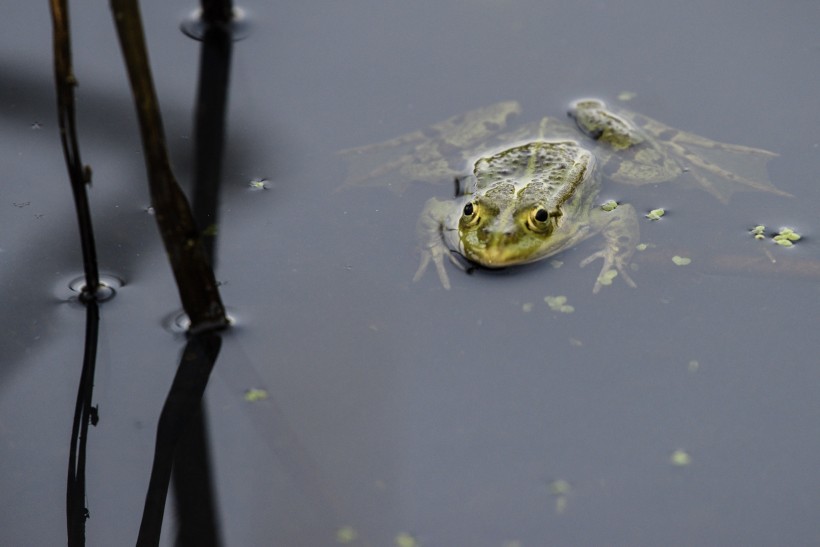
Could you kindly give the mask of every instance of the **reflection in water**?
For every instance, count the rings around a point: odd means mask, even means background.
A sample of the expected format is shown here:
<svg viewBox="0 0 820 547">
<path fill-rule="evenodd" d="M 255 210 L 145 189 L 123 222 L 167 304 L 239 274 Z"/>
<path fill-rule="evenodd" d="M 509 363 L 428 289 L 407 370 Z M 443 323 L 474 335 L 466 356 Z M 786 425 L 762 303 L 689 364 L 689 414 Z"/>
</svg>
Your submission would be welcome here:
<svg viewBox="0 0 820 547">
<path fill-rule="evenodd" d="M 233 38 L 227 22 L 231 21 L 232 11 L 231 1 L 219 2 L 206 2 L 201 22 L 205 31 L 202 40 L 198 93 L 196 102 L 192 210 L 193 217 L 201 232 L 201 240 L 212 269 L 216 266 L 215 247 L 218 223 L 219 187 L 221 182 L 226 114 Z M 216 545 L 220 543 L 213 492 L 205 410 L 200 393 L 191 414 L 188 426 L 180 437 L 173 468 L 174 488 L 179 525 L 176 544 L 181 545 Z M 189 341 L 189 346 L 200 335 L 195 334 Z M 215 342 L 222 343 L 217 333 Z M 214 352 L 211 367 L 217 357 Z"/>
<path fill-rule="evenodd" d="M 85 545 L 85 520 L 90 516 L 85 505 L 86 490 L 85 483 L 86 476 L 85 472 L 88 425 L 96 425 L 99 419 L 97 408 L 92 405 L 94 378 L 96 364 L 99 327 L 99 303 L 90 299 L 86 304 L 85 348 L 80 382 L 77 395 L 70 445 L 67 488 L 66 492 L 68 545 Z"/>
<path fill-rule="evenodd" d="M 172 470 L 175 470 L 177 502 L 181 517 L 188 517 L 205 520 L 180 520 L 180 534 L 195 534 L 203 541 L 189 544 L 206 545 L 217 543 L 216 523 L 211 492 L 209 457 L 205 440 L 201 401 L 210 375 L 221 347 L 221 337 L 214 333 L 198 333 L 191 335 L 182 356 L 178 369 L 159 419 L 154 460 L 137 545 L 157 545 L 160 538 L 166 498 Z"/>
</svg>

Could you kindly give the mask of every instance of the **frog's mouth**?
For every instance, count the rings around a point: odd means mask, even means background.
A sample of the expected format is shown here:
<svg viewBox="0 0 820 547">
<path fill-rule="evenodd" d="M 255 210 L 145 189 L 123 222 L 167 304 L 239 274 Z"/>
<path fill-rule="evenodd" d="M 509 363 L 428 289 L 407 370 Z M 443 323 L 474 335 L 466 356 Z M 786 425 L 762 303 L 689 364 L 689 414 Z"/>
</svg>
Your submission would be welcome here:
<svg viewBox="0 0 820 547">
<path fill-rule="evenodd" d="M 522 263 L 522 261 L 518 255 L 509 249 L 502 247 L 494 246 L 485 249 L 481 258 L 480 263 L 484 266 L 490 268 L 501 268 Z"/>
<path fill-rule="evenodd" d="M 465 257 L 469 260 L 484 267 L 492 269 L 498 269 L 516 265 L 525 264 L 534 260 L 532 252 L 526 247 L 522 249 L 520 245 L 510 244 L 506 241 L 493 241 L 479 248 L 465 249 Z"/>
</svg>

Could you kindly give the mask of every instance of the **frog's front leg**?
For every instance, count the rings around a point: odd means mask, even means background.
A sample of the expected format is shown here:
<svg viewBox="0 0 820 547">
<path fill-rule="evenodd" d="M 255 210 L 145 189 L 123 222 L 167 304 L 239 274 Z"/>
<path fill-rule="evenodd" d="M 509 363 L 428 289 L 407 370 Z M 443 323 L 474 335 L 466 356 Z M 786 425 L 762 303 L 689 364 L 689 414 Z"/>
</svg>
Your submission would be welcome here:
<svg viewBox="0 0 820 547">
<path fill-rule="evenodd" d="M 606 211 L 599 209 L 593 210 L 591 220 L 594 231 L 600 231 L 606 240 L 605 248 L 591 255 L 582 261 L 580 265 L 583 267 L 601 257 L 604 262 L 593 289 L 594 293 L 598 293 L 602 286 L 610 284 L 612 280 L 613 274 L 609 273 L 614 268 L 629 286 L 636 287 L 628 272 L 631 258 L 639 242 L 639 228 L 637 216 L 633 207 L 628 204 L 623 204 L 611 211 Z"/>
<path fill-rule="evenodd" d="M 426 203 L 417 224 L 417 232 L 421 255 L 420 265 L 413 278 L 414 282 L 419 280 L 426 270 L 431 260 L 435 265 L 442 286 L 446 289 L 450 290 L 450 284 L 444 264 L 444 256 L 448 257 L 452 263 L 460 269 L 465 269 L 453 254 L 447 245 L 445 231 L 457 233 L 458 228 L 457 219 L 452 220 L 453 211 L 456 206 L 454 201 L 441 201 L 435 198 L 430 198 Z"/>
</svg>

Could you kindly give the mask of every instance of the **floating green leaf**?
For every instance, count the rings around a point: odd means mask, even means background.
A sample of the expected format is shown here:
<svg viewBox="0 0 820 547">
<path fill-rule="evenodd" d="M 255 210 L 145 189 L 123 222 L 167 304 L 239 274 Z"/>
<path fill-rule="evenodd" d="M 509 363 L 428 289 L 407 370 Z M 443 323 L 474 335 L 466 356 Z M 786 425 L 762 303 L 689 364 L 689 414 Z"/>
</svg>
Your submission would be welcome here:
<svg viewBox="0 0 820 547">
<path fill-rule="evenodd" d="M 344 526 L 338 530 L 336 536 L 337 542 L 342 544 L 346 544 L 350 543 L 354 541 L 358 538 L 358 534 L 354 528 L 350 526 Z"/>
<path fill-rule="evenodd" d="M 249 183 L 249 188 L 252 190 L 265 190 L 269 189 L 268 183 L 267 179 L 252 179 Z"/>
<path fill-rule="evenodd" d="M 554 311 L 565 313 L 570 313 L 574 312 L 574 307 L 566 304 L 567 300 L 566 296 L 546 296 L 544 300 L 550 308 Z"/>
<path fill-rule="evenodd" d="M 555 498 L 556 513 L 560 514 L 565 511 L 567 504 L 567 496 L 571 490 L 571 485 L 566 480 L 558 479 L 553 481 L 549 484 L 550 492 Z"/>
<path fill-rule="evenodd" d="M 670 457 L 670 463 L 676 466 L 683 467 L 687 466 L 691 464 L 691 457 L 685 450 L 679 449 L 674 451 Z"/>
<path fill-rule="evenodd" d="M 567 481 L 563 479 L 558 479 L 553 481 L 549 484 L 550 492 L 554 495 L 565 495 L 569 493 L 571 489 L 571 485 Z"/>
<path fill-rule="evenodd" d="M 665 210 L 662 208 L 658 208 L 650 211 L 644 216 L 648 219 L 654 221 L 658 220 L 665 215 Z"/>
<path fill-rule="evenodd" d="M 778 234 L 773 237 L 774 242 L 779 245 L 789 247 L 793 245 L 793 243 L 800 240 L 802 236 L 795 232 L 790 228 L 785 227 L 780 230 Z"/>
<path fill-rule="evenodd" d="M 751 233 L 755 238 L 756 239 L 761 240 L 765 238 L 765 226 L 763 225 L 757 225 L 750 231 Z"/>
<path fill-rule="evenodd" d="M 396 547 L 417 547 L 420 545 L 413 536 L 407 533 L 402 532 L 397 535 L 394 540 Z"/>
<path fill-rule="evenodd" d="M 245 401 L 250 402 L 255 402 L 266 399 L 268 395 L 267 391 L 263 389 L 251 388 L 246 391 L 244 397 Z"/>
</svg>

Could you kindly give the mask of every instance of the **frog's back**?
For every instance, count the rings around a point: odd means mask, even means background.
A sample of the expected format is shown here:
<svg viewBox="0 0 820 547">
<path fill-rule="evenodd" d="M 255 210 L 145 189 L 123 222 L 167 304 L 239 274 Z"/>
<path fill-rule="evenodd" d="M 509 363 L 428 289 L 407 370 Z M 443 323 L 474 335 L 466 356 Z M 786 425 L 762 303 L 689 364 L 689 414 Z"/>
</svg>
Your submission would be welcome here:
<svg viewBox="0 0 820 547">
<path fill-rule="evenodd" d="M 594 165 L 594 159 L 590 153 L 571 140 L 554 141 L 538 140 L 509 148 L 479 159 L 475 163 L 474 171 L 477 192 L 486 192 L 496 187 L 513 186 L 516 193 L 546 203 L 559 204 L 573 194 L 581 183 L 590 179 Z"/>
</svg>

